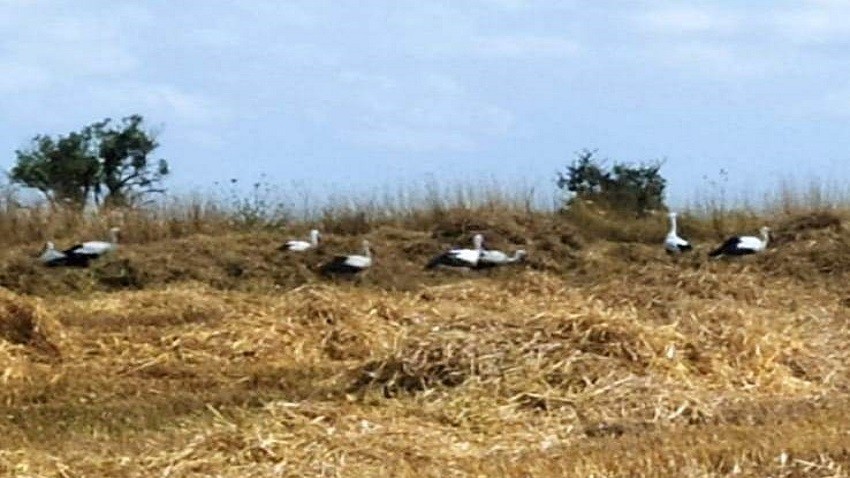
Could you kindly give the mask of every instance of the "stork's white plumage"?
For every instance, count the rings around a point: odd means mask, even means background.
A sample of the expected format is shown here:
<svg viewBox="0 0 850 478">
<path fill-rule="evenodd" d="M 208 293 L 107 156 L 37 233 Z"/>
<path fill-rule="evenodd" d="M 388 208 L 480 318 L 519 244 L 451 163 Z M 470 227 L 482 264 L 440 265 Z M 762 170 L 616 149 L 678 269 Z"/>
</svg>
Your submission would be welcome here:
<svg viewBox="0 0 850 478">
<path fill-rule="evenodd" d="M 363 240 L 363 254 L 341 255 L 335 257 L 330 261 L 321 267 L 321 272 L 326 275 L 339 274 L 353 275 L 371 267 L 373 262 L 371 249 L 369 241 Z"/>
<path fill-rule="evenodd" d="M 39 257 L 39 260 L 45 265 L 50 266 L 54 266 L 59 265 L 63 262 L 67 255 L 55 249 L 55 246 L 53 242 L 47 242 L 44 249 L 42 253 Z"/>
<path fill-rule="evenodd" d="M 483 250 L 483 235 L 477 233 L 473 238 L 473 249 L 452 249 L 438 255 L 431 259 L 425 267 L 427 269 L 432 269 L 439 266 L 475 268 L 477 266 Z"/>
<path fill-rule="evenodd" d="M 110 229 L 111 242 L 103 241 L 87 241 L 73 246 L 63 251 L 64 254 L 69 255 L 73 255 L 84 256 L 90 259 L 95 259 L 118 248 L 118 238 L 119 228 L 114 227 Z"/>
<path fill-rule="evenodd" d="M 43 251 L 38 258 L 41 263 L 48 267 L 70 266 L 79 267 L 87 267 L 89 263 L 89 257 L 72 253 L 68 254 L 56 250 L 54 242 L 47 242 Z"/>
<path fill-rule="evenodd" d="M 302 252 L 319 247 L 320 234 L 318 230 L 314 229 L 310 231 L 309 237 L 309 241 L 299 240 L 292 240 L 288 241 L 279 248 L 283 250 L 295 252 Z"/>
<path fill-rule="evenodd" d="M 677 232 L 677 214 L 674 212 L 670 212 L 668 216 L 670 220 L 670 229 L 665 239 L 664 244 L 665 249 L 667 252 L 672 254 L 690 251 L 692 248 L 691 244 L 686 240 L 680 237 Z"/>
<path fill-rule="evenodd" d="M 481 252 L 476 269 L 485 269 L 516 263 L 522 261 L 528 253 L 522 249 L 515 251 L 513 255 L 510 256 L 504 252 L 497 250 L 490 250 L 484 249 Z"/>
<path fill-rule="evenodd" d="M 760 237 L 752 236 L 735 236 L 728 239 L 720 246 L 709 254 L 710 257 L 715 257 L 727 255 L 730 256 L 737 256 L 753 254 L 761 252 L 765 250 L 769 241 L 770 232 L 770 228 L 763 226 L 760 230 Z"/>
</svg>

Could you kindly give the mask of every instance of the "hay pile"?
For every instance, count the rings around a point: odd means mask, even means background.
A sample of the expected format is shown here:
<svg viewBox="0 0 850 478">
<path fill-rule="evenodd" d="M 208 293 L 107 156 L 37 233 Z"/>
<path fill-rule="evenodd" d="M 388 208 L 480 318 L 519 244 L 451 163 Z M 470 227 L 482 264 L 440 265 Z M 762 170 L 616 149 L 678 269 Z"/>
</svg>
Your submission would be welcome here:
<svg viewBox="0 0 850 478">
<path fill-rule="evenodd" d="M 60 352 L 56 342 L 60 339 L 60 329 L 55 321 L 46 309 L 33 300 L 4 289 L 0 289 L 0 339 L 8 345 L 19 347 L 28 352 L 41 357 L 59 357 Z"/>
<path fill-rule="evenodd" d="M 669 264 L 635 266 L 624 275 L 582 285 L 546 272 L 527 271 L 513 275 L 465 279 L 403 293 L 354 284 L 310 284 L 277 294 L 225 291 L 200 283 L 47 301 L 63 334 L 62 361 L 49 364 L 49 373 L 33 375 L 14 393 L 4 392 L 2 413 L 14 418 L 2 428 L 8 437 L 0 468 L 21 462 L 39 474 L 55 473 L 128 476 L 217 474 L 221 476 L 347 474 L 421 476 L 472 475 L 673 474 L 686 467 L 693 474 L 728 474 L 736 466 L 757 474 L 796 470 L 842 469 L 848 457 L 841 455 L 843 430 L 834 417 L 850 409 L 844 395 L 850 386 L 847 311 L 834 289 L 802 284 L 789 277 L 769 278 L 749 265 L 719 263 L 703 269 L 677 269 Z M 781 468 L 775 458 L 783 452 L 789 455 Z"/>
<path fill-rule="evenodd" d="M 555 223 L 447 218 L 428 232 L 385 226 L 364 232 L 376 243 L 377 269 L 358 282 L 318 281 L 312 267 L 336 250 L 357 249 L 360 237 L 330 237 L 321 251 L 288 257 L 274 250 L 276 235 L 186 237 L 166 249 L 155 244 L 130 246 L 92 271 L 31 271 L 16 283 L 45 296 L 37 300 L 0 289 L 0 357 L 5 373 L 0 395 L 0 474 L 88 476 L 683 476 L 844 476 L 849 468 L 846 416 L 850 411 L 850 307 L 844 284 L 845 232 L 828 217 L 778 225 L 779 245 L 764 255 L 737 261 L 704 261 L 700 256 L 669 259 L 656 244 L 581 241 Z M 504 235 L 499 247 L 512 248 L 527 240 L 537 257 L 527 265 L 490 274 L 443 274 L 420 270 L 428 255 L 481 229 Z M 131 286 L 103 283 L 102 277 L 122 277 L 124 259 L 133 267 Z M 45 294 L 54 285 L 64 293 Z"/>
<path fill-rule="evenodd" d="M 47 310 L 37 302 L 4 289 L 0 289 L 0 383 L 3 389 L 2 402 L 7 405 L 33 397 L 26 391 L 55 379 L 55 365 L 62 360 L 61 348 L 65 338 L 62 328 Z"/>
</svg>

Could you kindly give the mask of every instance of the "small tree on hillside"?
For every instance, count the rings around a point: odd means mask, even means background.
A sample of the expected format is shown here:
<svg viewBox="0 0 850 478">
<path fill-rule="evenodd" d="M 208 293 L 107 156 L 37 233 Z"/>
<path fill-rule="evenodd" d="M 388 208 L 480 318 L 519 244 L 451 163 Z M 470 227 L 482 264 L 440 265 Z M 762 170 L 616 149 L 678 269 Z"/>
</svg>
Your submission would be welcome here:
<svg viewBox="0 0 850 478">
<path fill-rule="evenodd" d="M 568 205 L 576 201 L 592 201 L 600 206 L 626 212 L 633 212 L 640 215 L 654 209 L 666 209 L 663 200 L 666 181 L 659 173 L 663 162 L 658 161 L 636 165 L 624 163 L 615 163 L 609 170 L 605 167 L 604 162 L 597 159 L 595 150 L 584 150 L 576 154 L 577 158 L 568 166 L 565 173 L 558 173 L 557 186 L 561 189 L 569 192 Z"/>
<path fill-rule="evenodd" d="M 146 131 L 142 128 L 143 118 L 139 114 L 123 118 L 119 125 L 112 124 L 110 119 L 91 125 L 93 136 L 96 140 L 101 167 L 100 181 L 95 191 L 97 202 L 102 196 L 106 204 L 114 206 L 125 206 L 134 203 L 139 197 L 152 193 L 161 193 L 165 191 L 161 186 L 161 182 L 169 172 L 168 163 L 163 159 L 153 161 L 149 156 L 159 145 L 152 133 Z"/>
<path fill-rule="evenodd" d="M 16 163 L 9 173 L 10 181 L 21 184 L 39 190 L 51 204 L 55 205 L 60 203 L 80 208 L 84 206 L 87 199 L 98 185 L 99 165 L 95 154 L 91 147 L 91 140 L 88 130 L 54 138 L 39 134 L 32 141 L 32 145 L 28 150 L 16 150 Z"/>
<path fill-rule="evenodd" d="M 149 157 L 159 145 L 154 134 L 142 128 L 143 118 L 139 115 L 132 115 L 114 124 L 110 118 L 87 126 L 78 132 L 73 132 L 55 139 L 45 135 L 37 135 L 28 149 L 16 151 L 16 163 L 9 173 L 11 182 L 38 189 L 52 204 L 69 203 L 81 209 L 89 200 L 114 206 L 131 205 L 146 194 L 165 191 L 160 184 L 169 172 L 167 161 L 161 159 L 154 161 Z"/>
</svg>

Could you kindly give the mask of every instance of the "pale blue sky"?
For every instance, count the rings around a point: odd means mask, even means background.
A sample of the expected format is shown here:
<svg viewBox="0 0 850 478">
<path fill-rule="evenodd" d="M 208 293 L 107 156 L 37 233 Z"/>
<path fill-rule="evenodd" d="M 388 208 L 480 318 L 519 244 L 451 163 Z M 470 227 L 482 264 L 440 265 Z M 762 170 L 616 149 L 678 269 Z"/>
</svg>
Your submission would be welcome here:
<svg viewBox="0 0 850 478">
<path fill-rule="evenodd" d="M 723 167 L 731 173 L 730 188 L 766 189 L 782 178 L 850 180 L 850 0 L 718 2 L 520 0 L 370 1 L 89 1 L 0 0 L 0 167 L 9 168 L 17 150 L 37 133 L 62 134 L 99 119 L 140 113 L 160 129 L 161 155 L 170 160 L 174 173 L 168 184 L 179 190 L 209 187 L 213 182 L 233 177 L 252 182 L 265 172 L 270 181 L 284 185 L 296 182 L 323 190 L 360 192 L 426 176 L 473 182 L 483 177 L 553 188 L 553 177 L 581 148 L 598 148 L 601 154 L 624 162 L 668 158 L 664 170 L 674 202 L 687 200 Z"/>
</svg>

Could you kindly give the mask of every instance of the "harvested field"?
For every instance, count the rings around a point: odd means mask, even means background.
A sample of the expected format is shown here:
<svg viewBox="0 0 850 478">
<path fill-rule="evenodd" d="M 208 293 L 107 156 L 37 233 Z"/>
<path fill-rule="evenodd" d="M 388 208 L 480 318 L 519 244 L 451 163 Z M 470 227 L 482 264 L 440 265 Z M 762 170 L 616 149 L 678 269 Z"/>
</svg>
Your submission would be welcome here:
<svg viewBox="0 0 850 478">
<path fill-rule="evenodd" d="M 10 249 L 0 264 L 0 364 L 3 386 L 0 390 L 0 473 L 9 476 L 718 476 L 847 476 L 850 472 L 850 294 L 850 243 L 837 215 L 777 220 L 776 243 L 763 256 L 709 262 L 704 255 L 716 239 L 704 236 L 695 255 L 670 258 L 654 243 L 611 241 L 576 234 L 577 228 L 557 218 L 510 222 L 495 232 L 493 222 L 470 223 L 448 219 L 432 231 L 379 226 L 351 236 L 330 234 L 322 250 L 294 257 L 274 250 L 284 236 L 277 232 L 226 232 L 159 241 L 131 241 L 91 270 L 48 270 L 32 265 L 33 244 Z M 421 269 L 427 257 L 452 242 L 464 243 L 480 229 L 502 248 L 526 247 L 531 255 L 527 264 L 489 273 L 426 272 Z M 314 266 L 339 250 L 355 250 L 364 236 L 376 244 L 376 267 L 359 281 L 322 281 Z"/>
</svg>

